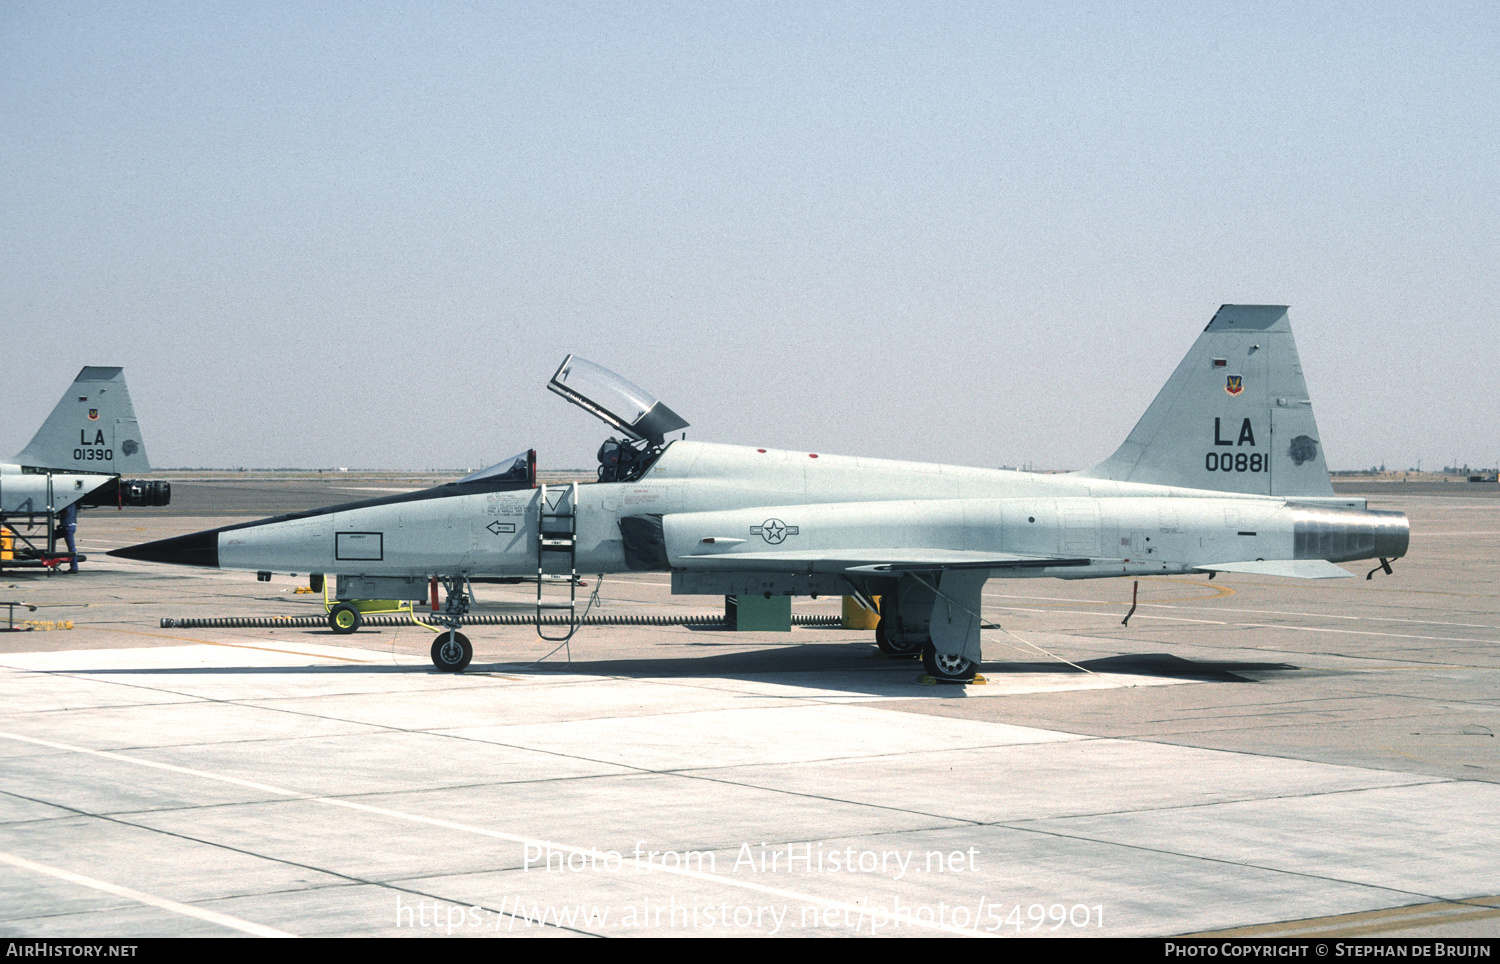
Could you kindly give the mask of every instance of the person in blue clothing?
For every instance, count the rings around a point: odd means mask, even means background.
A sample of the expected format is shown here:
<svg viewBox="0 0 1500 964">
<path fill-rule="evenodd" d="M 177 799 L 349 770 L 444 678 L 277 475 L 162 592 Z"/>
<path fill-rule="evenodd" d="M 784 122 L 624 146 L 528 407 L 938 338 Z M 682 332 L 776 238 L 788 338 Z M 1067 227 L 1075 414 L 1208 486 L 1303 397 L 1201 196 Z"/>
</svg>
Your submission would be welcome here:
<svg viewBox="0 0 1500 964">
<path fill-rule="evenodd" d="M 77 523 L 77 506 L 75 502 L 69 505 L 58 513 L 58 530 L 66 541 L 69 552 L 72 556 L 68 573 L 78 573 L 77 553 L 75 539 Z"/>
</svg>

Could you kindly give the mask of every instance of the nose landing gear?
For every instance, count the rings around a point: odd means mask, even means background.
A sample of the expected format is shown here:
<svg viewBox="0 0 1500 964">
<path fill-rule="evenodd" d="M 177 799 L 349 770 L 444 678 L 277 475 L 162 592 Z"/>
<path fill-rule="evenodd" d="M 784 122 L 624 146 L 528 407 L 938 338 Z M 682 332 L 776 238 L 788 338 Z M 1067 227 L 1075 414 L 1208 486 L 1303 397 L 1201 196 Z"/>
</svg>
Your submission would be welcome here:
<svg viewBox="0 0 1500 964">
<path fill-rule="evenodd" d="M 435 577 L 435 582 L 441 582 L 447 594 L 443 611 L 431 613 L 430 620 L 441 627 L 429 653 L 437 670 L 453 673 L 461 672 L 472 662 L 473 648 L 468 638 L 458 630 L 464 616 L 468 611 L 471 597 L 467 591 L 467 580 L 462 574 L 450 577 L 442 576 Z M 434 586 L 434 606 L 436 602 L 436 586 Z"/>
</svg>

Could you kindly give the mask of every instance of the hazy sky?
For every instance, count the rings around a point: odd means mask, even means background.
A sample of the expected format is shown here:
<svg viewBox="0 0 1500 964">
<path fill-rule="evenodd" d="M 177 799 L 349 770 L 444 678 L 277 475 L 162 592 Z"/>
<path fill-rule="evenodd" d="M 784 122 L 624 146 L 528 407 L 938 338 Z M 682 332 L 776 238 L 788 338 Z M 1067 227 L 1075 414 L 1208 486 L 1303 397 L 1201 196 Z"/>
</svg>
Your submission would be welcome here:
<svg viewBox="0 0 1500 964">
<path fill-rule="evenodd" d="M 1500 462 L 1500 242 L 1500 8 L 1493 3 L 1096 4 L 0 3 L 0 455 L 21 450 L 82 365 L 123 365 L 156 466 L 475 466 L 534 445 L 544 467 L 589 465 L 606 428 L 543 389 L 568 351 L 616 369 L 661 397 L 692 423 L 688 438 L 982 465 L 1089 466 L 1112 453 L 1221 302 L 1288 304 L 1331 468 Z"/>
</svg>

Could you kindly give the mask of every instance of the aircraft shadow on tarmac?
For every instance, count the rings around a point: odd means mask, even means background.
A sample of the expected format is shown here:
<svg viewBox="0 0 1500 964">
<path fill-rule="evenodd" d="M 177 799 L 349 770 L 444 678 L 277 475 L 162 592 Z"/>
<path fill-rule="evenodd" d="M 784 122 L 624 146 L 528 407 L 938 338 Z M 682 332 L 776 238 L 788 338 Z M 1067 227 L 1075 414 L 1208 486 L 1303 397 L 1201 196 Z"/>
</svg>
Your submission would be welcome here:
<svg viewBox="0 0 1500 964">
<path fill-rule="evenodd" d="M 913 682 L 923 673 L 920 659 L 888 659 L 846 644 L 804 644 L 790 647 L 728 653 L 640 658 L 566 661 L 555 659 L 539 663 L 488 660 L 470 666 L 468 673 L 498 672 L 506 674 L 573 675 L 647 679 L 680 678 L 749 679 L 822 689 L 835 688 L 858 692 L 873 688 L 883 692 L 908 673 Z M 1304 675 L 1309 671 L 1284 662 L 1195 661 L 1164 653 L 1119 655 L 1079 661 L 1077 665 L 1094 673 L 1139 676 L 1202 682 L 1259 683 L 1286 673 Z M 386 673 L 439 672 L 430 667 L 366 663 L 355 665 L 280 666 L 74 669 L 69 671 L 111 676 L 154 675 L 340 675 Z M 991 677 L 1050 674 L 1082 674 L 1079 670 L 1057 660 L 985 661 L 980 671 Z M 962 687 L 943 687 L 944 694 L 962 695 Z"/>
<path fill-rule="evenodd" d="M 1263 682 L 1258 676 L 1302 671 L 1297 665 L 1281 662 L 1206 661 L 1195 661 L 1165 653 L 1128 654 L 1083 661 L 1078 664 L 1094 672 L 1190 680 L 1250 683 Z M 1043 664 L 1029 663 L 1012 670 L 1012 664 L 987 664 L 986 668 L 993 672 L 1020 672 L 1035 671 Z"/>
<path fill-rule="evenodd" d="M 921 674 L 921 660 L 882 658 L 876 650 L 864 653 L 846 644 L 804 644 L 792 650 L 782 648 L 701 656 L 585 661 L 574 661 L 572 665 L 544 663 L 533 668 L 537 671 L 630 677 L 727 677 L 860 671 L 908 671 Z M 1118 674 L 1201 681 L 1255 683 L 1257 676 L 1299 671 L 1294 664 L 1274 662 L 1198 662 L 1167 654 L 1129 654 L 1078 661 L 1077 665 L 1095 673 Z M 1060 661 L 1040 660 L 1026 662 L 985 660 L 979 671 L 990 676 L 1029 674 L 1081 674 L 1079 670 Z"/>
</svg>

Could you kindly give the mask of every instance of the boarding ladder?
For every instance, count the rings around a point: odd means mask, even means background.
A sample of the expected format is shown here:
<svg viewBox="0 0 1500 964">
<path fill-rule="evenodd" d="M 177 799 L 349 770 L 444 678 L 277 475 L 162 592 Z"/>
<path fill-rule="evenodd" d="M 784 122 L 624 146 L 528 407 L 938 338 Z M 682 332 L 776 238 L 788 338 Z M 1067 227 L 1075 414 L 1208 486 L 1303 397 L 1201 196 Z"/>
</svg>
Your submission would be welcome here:
<svg viewBox="0 0 1500 964">
<path fill-rule="evenodd" d="M 564 486 L 539 485 L 537 556 L 537 632 L 542 639 L 565 644 L 577 630 L 579 625 L 576 595 L 578 577 L 576 568 L 577 500 L 578 487 L 576 482 Z M 543 616 L 564 611 L 568 617 L 566 633 L 559 636 L 549 635 L 543 620 Z M 567 586 L 567 599 L 563 599 L 559 588 Z"/>
</svg>

